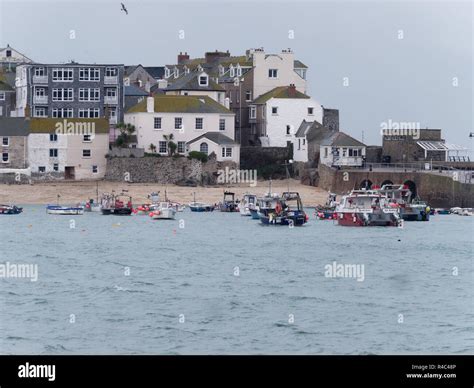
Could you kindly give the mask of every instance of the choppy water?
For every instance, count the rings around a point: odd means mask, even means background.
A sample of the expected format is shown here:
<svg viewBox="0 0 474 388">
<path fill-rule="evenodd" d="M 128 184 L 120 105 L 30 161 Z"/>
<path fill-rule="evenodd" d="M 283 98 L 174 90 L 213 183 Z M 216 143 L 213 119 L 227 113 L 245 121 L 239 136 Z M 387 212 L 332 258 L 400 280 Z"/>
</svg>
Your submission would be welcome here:
<svg viewBox="0 0 474 388">
<path fill-rule="evenodd" d="M 75 217 L 46 215 L 43 207 L 27 206 L 21 216 L 0 216 L 1 249 L 0 263 L 38 263 L 38 282 L 21 279 L 0 279 L 0 353 L 5 354 L 301 354 L 460 354 L 473 353 L 473 217 L 434 216 L 430 222 L 406 223 L 404 228 L 351 228 L 336 226 L 330 221 L 318 221 L 311 217 L 310 223 L 300 228 L 265 226 L 240 214 L 179 212 L 176 221 L 153 221 L 146 216 L 119 217 L 90 214 Z M 334 262 L 365 265 L 365 280 L 361 282 L 348 278 L 326 278 L 324 265 Z M 76 220 L 76 228 L 70 229 L 70 218 Z M 179 219 L 184 219 L 184 228 L 179 228 Z M 453 266 L 458 268 L 458 276 L 453 276 Z M 125 266 L 131 270 L 125 277 Z M 70 323 L 72 313 L 76 323 Z"/>
</svg>

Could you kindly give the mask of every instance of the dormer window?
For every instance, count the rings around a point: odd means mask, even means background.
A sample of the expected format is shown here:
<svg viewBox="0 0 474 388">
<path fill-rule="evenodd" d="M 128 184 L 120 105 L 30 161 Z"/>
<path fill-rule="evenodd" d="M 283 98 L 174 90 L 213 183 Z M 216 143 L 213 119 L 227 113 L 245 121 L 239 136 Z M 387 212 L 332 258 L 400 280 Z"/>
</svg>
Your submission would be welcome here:
<svg viewBox="0 0 474 388">
<path fill-rule="evenodd" d="M 230 69 L 230 77 L 235 77 L 235 69 L 231 64 Z"/>
<path fill-rule="evenodd" d="M 199 86 L 208 86 L 209 82 L 209 77 L 205 74 L 203 74 L 199 76 Z"/>
<path fill-rule="evenodd" d="M 179 76 L 179 70 L 180 69 L 176 68 L 174 70 L 174 78 L 178 78 Z"/>
<path fill-rule="evenodd" d="M 201 65 L 198 66 L 198 70 L 199 72 L 203 71 L 203 69 Z"/>
<path fill-rule="evenodd" d="M 242 69 L 239 64 L 237 67 L 237 76 L 241 76 L 242 74 Z"/>
<path fill-rule="evenodd" d="M 223 76 L 225 72 L 225 68 L 221 65 L 219 65 L 219 76 Z"/>
<path fill-rule="evenodd" d="M 184 68 L 185 74 L 189 74 L 190 70 L 186 65 Z"/>
<path fill-rule="evenodd" d="M 169 68 L 165 68 L 165 78 L 169 78 L 170 76 L 170 70 Z"/>
</svg>

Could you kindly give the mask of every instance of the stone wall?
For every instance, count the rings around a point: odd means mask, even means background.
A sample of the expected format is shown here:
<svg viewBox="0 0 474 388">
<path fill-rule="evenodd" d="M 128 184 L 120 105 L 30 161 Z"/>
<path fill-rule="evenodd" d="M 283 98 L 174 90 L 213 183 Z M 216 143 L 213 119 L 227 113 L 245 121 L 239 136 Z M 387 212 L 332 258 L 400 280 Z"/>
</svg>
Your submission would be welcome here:
<svg viewBox="0 0 474 388">
<path fill-rule="evenodd" d="M 142 148 L 126 148 L 112 147 L 112 148 L 109 152 L 108 156 L 111 157 L 131 157 L 140 158 L 144 156 L 145 150 Z"/>
<path fill-rule="evenodd" d="M 437 207 L 452 207 L 456 206 L 465 207 L 474 207 L 474 184 L 466 184 L 455 181 L 449 176 L 438 175 L 420 172 L 393 172 L 389 171 L 383 172 L 353 171 L 336 170 L 320 164 L 319 169 L 319 188 L 341 194 L 360 187 L 363 180 L 369 180 L 372 184 L 381 186 L 386 181 L 390 181 L 393 183 L 404 183 L 411 180 L 416 186 L 416 190 L 418 195 L 432 206 Z"/>
<path fill-rule="evenodd" d="M 233 169 L 238 168 L 234 162 L 217 162 L 215 158 L 210 158 L 208 162 L 203 163 L 195 159 L 189 159 L 186 157 L 144 157 L 142 158 L 108 158 L 105 179 L 112 181 L 128 181 L 138 183 L 151 183 L 193 185 L 201 184 L 208 185 L 212 185 L 217 183 L 218 170 L 227 167 Z"/>
</svg>

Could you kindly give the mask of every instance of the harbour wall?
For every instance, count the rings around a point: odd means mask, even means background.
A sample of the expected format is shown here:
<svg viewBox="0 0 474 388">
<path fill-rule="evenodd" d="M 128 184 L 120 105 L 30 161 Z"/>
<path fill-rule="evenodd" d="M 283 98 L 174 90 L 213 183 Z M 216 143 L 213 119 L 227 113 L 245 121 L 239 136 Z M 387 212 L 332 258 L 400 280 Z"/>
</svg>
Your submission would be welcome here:
<svg viewBox="0 0 474 388">
<path fill-rule="evenodd" d="M 456 181 L 450 176 L 446 176 L 431 173 L 423 172 L 367 171 L 347 170 L 337 170 L 324 165 L 320 164 L 318 168 L 318 186 L 323 189 L 339 194 L 346 193 L 353 189 L 361 188 L 364 182 L 368 180 L 374 185 L 380 186 L 388 181 L 395 184 L 408 182 L 415 185 L 418 196 L 429 204 L 434 207 L 474 207 L 474 184 L 463 183 Z"/>
</svg>

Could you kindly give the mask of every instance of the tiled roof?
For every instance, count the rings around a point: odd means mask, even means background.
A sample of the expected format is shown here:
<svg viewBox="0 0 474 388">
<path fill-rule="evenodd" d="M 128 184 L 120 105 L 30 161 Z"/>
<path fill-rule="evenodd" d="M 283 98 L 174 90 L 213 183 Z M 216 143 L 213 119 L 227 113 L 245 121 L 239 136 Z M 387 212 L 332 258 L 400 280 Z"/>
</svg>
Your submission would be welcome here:
<svg viewBox="0 0 474 388">
<path fill-rule="evenodd" d="M 199 85 L 199 76 L 203 73 L 199 72 L 192 72 L 188 74 L 173 81 L 171 85 L 170 85 L 164 90 L 195 90 L 200 91 L 198 90 L 207 91 L 224 91 L 224 89 L 209 78 L 208 86 L 203 86 Z"/>
<path fill-rule="evenodd" d="M 338 131 L 325 138 L 321 143 L 322 146 L 337 146 L 341 147 L 348 146 L 358 146 L 363 147 L 366 145 L 361 142 L 348 135 L 343 132 Z"/>
<path fill-rule="evenodd" d="M 207 96 L 184 96 L 162 95 L 153 96 L 154 100 L 154 108 L 155 112 L 174 113 L 172 112 L 181 113 L 212 113 L 230 114 L 234 113 L 222 105 Z M 147 112 L 147 103 L 145 98 L 145 100 L 130 108 L 126 113 L 136 113 Z"/>
<path fill-rule="evenodd" d="M 292 96 L 290 90 L 289 92 L 290 86 L 280 86 L 282 87 L 277 87 L 264 94 L 263 94 L 253 101 L 256 104 L 262 104 L 266 103 L 269 99 L 274 98 L 292 98 L 309 99 L 309 96 L 296 90 L 294 96 Z"/>
<path fill-rule="evenodd" d="M 9 117 L 2 117 L 0 120 L 0 136 L 28 136 L 29 132 L 29 119 L 21 117 L 17 118 Z"/>
<path fill-rule="evenodd" d="M 219 145 L 237 145 L 238 143 L 234 141 L 234 140 L 227 136 L 218 132 L 208 132 L 188 142 L 187 144 L 190 144 L 205 138 Z"/>
</svg>

